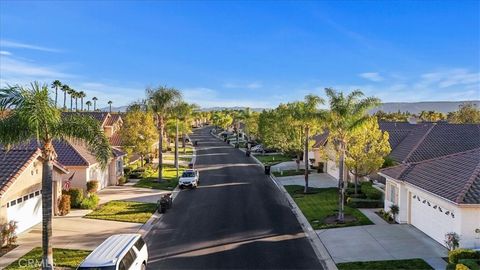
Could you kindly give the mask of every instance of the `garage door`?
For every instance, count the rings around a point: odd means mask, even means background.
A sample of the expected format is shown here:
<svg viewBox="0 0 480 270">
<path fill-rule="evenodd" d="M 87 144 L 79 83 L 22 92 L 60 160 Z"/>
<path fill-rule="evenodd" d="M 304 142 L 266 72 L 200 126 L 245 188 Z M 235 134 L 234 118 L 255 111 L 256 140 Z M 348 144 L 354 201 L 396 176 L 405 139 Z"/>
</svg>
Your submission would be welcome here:
<svg viewBox="0 0 480 270">
<path fill-rule="evenodd" d="M 446 209 L 439 206 L 434 202 L 410 192 L 411 208 L 411 218 L 410 223 L 417 228 L 444 246 L 445 234 L 454 231 L 454 222 L 455 214 L 450 209 Z"/>
<path fill-rule="evenodd" d="M 18 226 L 17 233 L 23 232 L 35 225 L 41 222 L 42 218 L 42 197 L 40 191 L 36 191 L 13 200 L 8 203 L 7 213 L 7 217 L 8 221 L 16 221 Z"/>
</svg>

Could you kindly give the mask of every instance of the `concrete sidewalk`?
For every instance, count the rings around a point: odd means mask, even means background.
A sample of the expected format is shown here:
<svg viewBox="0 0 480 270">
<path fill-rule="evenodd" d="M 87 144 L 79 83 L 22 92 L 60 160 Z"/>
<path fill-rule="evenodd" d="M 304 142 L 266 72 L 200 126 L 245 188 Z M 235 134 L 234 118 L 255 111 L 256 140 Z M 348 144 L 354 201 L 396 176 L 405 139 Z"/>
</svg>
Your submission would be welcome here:
<svg viewBox="0 0 480 270">
<path fill-rule="evenodd" d="M 120 222 L 82 218 L 92 210 L 86 210 L 72 209 L 70 213 L 66 216 L 55 216 L 52 221 L 53 225 L 53 229 L 52 243 L 55 248 L 62 248 L 92 250 L 112 234 L 121 233 L 138 233 L 144 224 L 138 223 Z M 110 186 L 98 192 L 101 204 L 114 200 L 124 200 L 156 203 L 162 193 L 166 193 L 167 191 L 140 188 L 136 188 L 130 185 L 123 186 Z M 28 231 L 19 235 L 17 241 L 18 247 L 1 257 L 0 264 L 0 269 L 4 268 L 31 250 L 36 247 L 41 247 L 42 228 L 40 223 Z"/>
</svg>

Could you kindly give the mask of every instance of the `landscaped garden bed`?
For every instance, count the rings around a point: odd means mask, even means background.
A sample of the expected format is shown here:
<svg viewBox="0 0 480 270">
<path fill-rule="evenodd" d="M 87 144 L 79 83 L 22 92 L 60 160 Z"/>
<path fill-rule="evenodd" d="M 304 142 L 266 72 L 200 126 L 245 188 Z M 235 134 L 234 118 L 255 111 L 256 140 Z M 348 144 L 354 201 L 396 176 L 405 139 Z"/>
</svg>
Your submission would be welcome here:
<svg viewBox="0 0 480 270">
<path fill-rule="evenodd" d="M 153 203 L 147 203 L 128 201 L 111 201 L 102 205 L 95 210 L 83 217 L 87 218 L 117 221 L 128 222 L 141 223 L 145 223 L 157 209 L 157 204 Z"/>
<path fill-rule="evenodd" d="M 0 257 L 1 257 L 6 254 L 10 251 L 19 246 L 17 245 L 8 245 L 10 246 L 1 247 L 0 250 Z"/>
<path fill-rule="evenodd" d="M 336 223 L 336 216 L 338 213 L 338 188 L 310 188 L 309 193 L 305 194 L 303 192 L 305 187 L 296 185 L 289 185 L 285 187 L 305 216 L 313 228 L 314 229 L 321 229 L 350 226 L 367 225 L 373 224 L 366 216 L 357 209 L 345 205 L 345 223 Z"/>
<path fill-rule="evenodd" d="M 53 248 L 53 258 L 56 269 L 60 267 L 63 269 L 76 269 L 79 265 L 88 255 L 91 251 L 84 250 L 68 249 L 63 249 Z M 39 247 L 33 249 L 29 252 L 5 268 L 5 270 L 36 270 L 41 268 L 42 258 L 42 249 Z"/>
<path fill-rule="evenodd" d="M 342 263 L 338 263 L 337 266 L 339 270 L 411 270 L 427 270 L 434 269 L 422 259 L 408 259 L 406 260 L 398 260 L 376 261 L 358 262 Z"/>
</svg>

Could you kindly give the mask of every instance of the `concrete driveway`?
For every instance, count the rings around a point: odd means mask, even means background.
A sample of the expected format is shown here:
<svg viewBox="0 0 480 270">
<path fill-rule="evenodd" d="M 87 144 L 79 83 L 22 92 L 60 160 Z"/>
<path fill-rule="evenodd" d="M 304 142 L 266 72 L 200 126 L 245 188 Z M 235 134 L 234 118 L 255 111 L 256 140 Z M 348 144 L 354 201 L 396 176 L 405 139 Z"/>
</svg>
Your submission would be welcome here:
<svg viewBox="0 0 480 270">
<path fill-rule="evenodd" d="M 318 188 L 323 188 L 338 187 L 338 181 L 333 177 L 328 174 L 324 173 L 313 173 L 309 175 L 309 187 Z M 275 178 L 283 185 L 296 185 L 305 186 L 305 180 L 304 175 L 298 175 L 294 176 L 277 177 Z"/>
<path fill-rule="evenodd" d="M 345 262 L 364 261 L 391 260 L 403 259 L 422 258 L 430 264 L 436 269 L 445 269 L 446 264 L 441 257 L 447 257 L 447 249 L 411 225 L 402 224 L 370 225 L 331 229 L 321 230 L 316 231 L 319 237 L 326 247 L 333 259 L 337 263 Z"/>
</svg>

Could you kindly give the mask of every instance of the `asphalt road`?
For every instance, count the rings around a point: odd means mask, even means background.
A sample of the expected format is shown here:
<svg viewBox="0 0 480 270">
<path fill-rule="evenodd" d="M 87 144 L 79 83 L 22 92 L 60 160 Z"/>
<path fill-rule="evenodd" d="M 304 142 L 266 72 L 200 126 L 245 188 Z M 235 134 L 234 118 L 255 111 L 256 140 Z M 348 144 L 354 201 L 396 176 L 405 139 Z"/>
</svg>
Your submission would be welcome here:
<svg viewBox="0 0 480 270">
<path fill-rule="evenodd" d="M 149 262 L 148 269 L 322 269 L 320 264 L 298 221 L 291 211 L 284 197 L 268 177 L 263 174 L 263 169 L 255 163 L 253 159 L 245 157 L 244 153 L 211 136 L 207 127 L 195 131 L 191 138 L 198 141 L 196 167 L 200 172 L 200 186 L 195 190 L 182 190 L 174 201 L 174 207 L 163 216 L 146 237 L 149 250 Z"/>
</svg>

